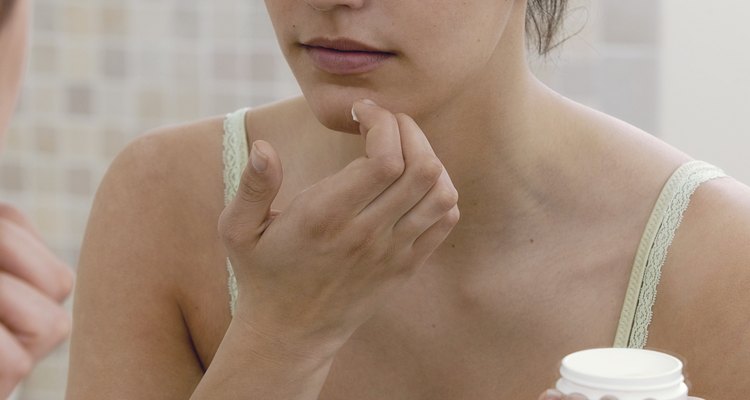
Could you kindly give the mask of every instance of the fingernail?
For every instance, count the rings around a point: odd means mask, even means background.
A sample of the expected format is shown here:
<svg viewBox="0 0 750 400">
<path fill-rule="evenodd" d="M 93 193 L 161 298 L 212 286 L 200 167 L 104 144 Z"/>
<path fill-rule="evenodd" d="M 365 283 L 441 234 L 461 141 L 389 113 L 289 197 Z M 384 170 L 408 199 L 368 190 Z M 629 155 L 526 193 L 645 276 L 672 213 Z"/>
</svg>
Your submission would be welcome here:
<svg viewBox="0 0 750 400">
<path fill-rule="evenodd" d="M 355 122 L 359 122 L 359 120 L 355 112 L 354 108 L 352 108 L 351 111 L 352 118 Z"/>
<path fill-rule="evenodd" d="M 362 103 L 370 105 L 378 105 L 375 102 L 369 99 L 364 99 L 363 98 Z"/>
<path fill-rule="evenodd" d="M 262 172 L 266 170 L 268 162 L 267 156 L 260 151 L 258 149 L 255 143 L 253 143 L 250 153 L 250 161 L 254 169 L 258 172 Z"/>
<path fill-rule="evenodd" d="M 544 400 L 562 400 L 563 396 L 564 395 L 560 392 L 554 389 L 550 389 L 546 391 L 544 396 Z"/>
<path fill-rule="evenodd" d="M 573 394 L 568 395 L 567 399 L 570 400 L 587 400 L 589 399 L 585 396 L 581 394 L 577 393 L 573 393 Z"/>
</svg>

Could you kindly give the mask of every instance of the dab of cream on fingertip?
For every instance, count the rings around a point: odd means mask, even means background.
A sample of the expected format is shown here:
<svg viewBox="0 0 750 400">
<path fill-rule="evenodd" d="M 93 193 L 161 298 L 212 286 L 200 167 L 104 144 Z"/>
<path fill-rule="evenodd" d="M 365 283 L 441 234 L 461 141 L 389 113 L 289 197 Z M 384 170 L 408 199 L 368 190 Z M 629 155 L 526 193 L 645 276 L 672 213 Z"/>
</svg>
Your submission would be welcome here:
<svg viewBox="0 0 750 400">
<path fill-rule="evenodd" d="M 352 108 L 351 111 L 351 113 L 353 121 L 358 122 L 359 122 L 358 118 L 355 112 L 354 108 Z"/>
</svg>

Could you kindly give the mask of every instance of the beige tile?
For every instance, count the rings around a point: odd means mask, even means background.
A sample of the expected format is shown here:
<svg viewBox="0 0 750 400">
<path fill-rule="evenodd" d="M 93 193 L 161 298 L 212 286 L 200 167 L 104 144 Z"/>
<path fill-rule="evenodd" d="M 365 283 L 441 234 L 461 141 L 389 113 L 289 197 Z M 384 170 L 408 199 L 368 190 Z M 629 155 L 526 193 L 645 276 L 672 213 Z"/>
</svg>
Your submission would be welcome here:
<svg viewBox="0 0 750 400">
<path fill-rule="evenodd" d="M 40 164 L 38 165 L 32 165 L 28 167 L 30 170 L 32 177 L 32 182 L 31 190 L 40 195 L 60 192 L 64 187 L 65 183 L 63 179 L 64 176 L 59 166 L 48 163 L 44 163 L 44 165 Z"/>
<path fill-rule="evenodd" d="M 70 167 L 66 173 L 67 177 L 66 181 L 65 190 L 69 193 L 76 196 L 90 196 L 93 194 L 91 174 L 90 169 L 79 167 Z"/>
<path fill-rule="evenodd" d="M 631 0 L 627 1 L 617 0 L 606 0 L 601 3 L 603 10 L 603 16 L 606 23 L 602 24 L 603 32 L 603 40 L 610 43 L 631 44 L 655 44 L 657 40 L 659 15 L 660 6 L 658 1 L 650 0 Z"/>
<path fill-rule="evenodd" d="M 215 79 L 220 80 L 236 80 L 239 78 L 240 62 L 238 55 L 236 53 L 227 51 L 219 51 L 214 53 L 212 57 L 213 65 L 213 71 Z"/>
<path fill-rule="evenodd" d="M 174 93 L 174 96 L 171 96 L 167 102 L 169 106 L 169 114 L 186 121 L 194 120 L 200 116 L 201 108 L 201 99 L 202 95 L 199 90 L 179 90 Z"/>
<path fill-rule="evenodd" d="M 66 91 L 66 111 L 72 114 L 81 115 L 87 115 L 92 114 L 93 110 L 92 90 L 90 86 L 86 84 L 73 84 L 68 87 Z"/>
<path fill-rule="evenodd" d="M 200 67 L 201 61 L 200 57 L 197 53 L 177 52 L 172 55 L 173 59 L 173 66 L 172 73 L 175 80 L 188 83 L 196 80 L 200 74 Z"/>
<path fill-rule="evenodd" d="M 128 138 L 120 128 L 109 126 L 110 127 L 105 127 L 101 130 L 102 142 L 102 149 L 101 155 L 108 159 L 112 159 L 124 148 L 128 141 Z"/>
<path fill-rule="evenodd" d="M 17 152 L 23 150 L 23 129 L 19 129 L 18 123 L 20 119 L 16 118 L 10 126 L 6 134 L 3 148 L 2 149 L 4 154 L 11 152 Z M 0 161 L 4 158 L 0 157 Z"/>
<path fill-rule="evenodd" d="M 64 78 L 70 80 L 90 81 L 96 76 L 96 53 L 90 43 L 79 43 L 66 48 L 63 58 L 62 74 Z"/>
<path fill-rule="evenodd" d="M 50 44 L 38 43 L 33 46 L 30 60 L 31 68 L 35 73 L 47 75 L 48 74 L 55 74 L 59 69 L 59 50 L 57 46 Z"/>
<path fill-rule="evenodd" d="M 181 39 L 195 40 L 200 36 L 202 21 L 194 7 L 190 7 L 189 3 L 178 3 L 177 9 L 175 11 L 172 18 L 174 36 Z"/>
<path fill-rule="evenodd" d="M 39 206 L 34 209 L 33 214 L 33 218 L 35 225 L 43 237 L 48 238 L 60 238 L 67 230 L 67 222 L 63 210 L 54 208 L 47 206 Z"/>
<path fill-rule="evenodd" d="M 59 15 L 60 15 L 58 2 L 46 0 L 38 0 L 34 2 L 34 17 L 33 26 L 35 31 L 40 32 L 54 32 L 59 30 Z"/>
<path fill-rule="evenodd" d="M 106 48 L 101 51 L 102 65 L 102 73 L 105 78 L 125 78 L 129 76 L 130 70 L 128 53 L 125 50 L 117 48 Z"/>
<path fill-rule="evenodd" d="M 86 5 L 71 4 L 71 2 L 67 2 L 63 7 L 63 28 L 65 32 L 77 34 L 81 35 L 93 33 L 94 32 L 94 7 Z"/>
<path fill-rule="evenodd" d="M 129 10 L 124 4 L 107 4 L 102 7 L 99 17 L 99 32 L 104 35 L 119 36 L 125 37 L 129 32 L 129 19 L 130 15 Z"/>
<path fill-rule="evenodd" d="M 60 137 L 61 148 L 60 157 L 66 163 L 70 163 L 77 166 L 89 160 L 94 160 L 99 153 L 101 136 L 99 127 L 93 126 L 84 118 L 80 118 L 75 122 L 70 122 L 60 129 L 61 134 Z"/>
<path fill-rule="evenodd" d="M 158 118 L 163 116 L 163 96 L 161 91 L 154 89 L 142 89 L 138 95 L 138 116 L 144 118 Z"/>
<path fill-rule="evenodd" d="M 274 54 L 268 53 L 255 53 L 245 57 L 245 65 L 243 65 L 243 71 L 247 79 L 263 82 L 273 81 L 276 79 L 278 70 L 282 66 L 278 64 Z"/>
<path fill-rule="evenodd" d="M 39 86 L 35 87 L 30 90 L 31 105 L 29 106 L 34 110 L 29 114 L 52 114 L 62 110 L 61 101 L 61 91 L 59 90 L 59 86 L 50 84 L 40 84 Z"/>
<path fill-rule="evenodd" d="M 19 163 L 12 161 L 2 161 L 0 164 L 0 184 L 3 190 L 12 191 L 23 191 L 27 186 L 24 169 Z"/>
<path fill-rule="evenodd" d="M 46 124 L 39 124 L 35 126 L 34 131 L 36 150 L 41 153 L 49 155 L 56 154 L 59 150 L 59 138 L 57 130 L 53 126 Z"/>
</svg>

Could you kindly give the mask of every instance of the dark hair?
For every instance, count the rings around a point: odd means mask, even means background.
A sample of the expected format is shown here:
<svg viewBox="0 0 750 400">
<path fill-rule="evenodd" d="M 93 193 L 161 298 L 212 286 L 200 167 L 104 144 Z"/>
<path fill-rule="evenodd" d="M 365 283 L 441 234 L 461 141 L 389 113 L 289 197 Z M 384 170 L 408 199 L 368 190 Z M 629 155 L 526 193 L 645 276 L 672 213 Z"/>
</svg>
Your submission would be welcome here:
<svg viewBox="0 0 750 400">
<path fill-rule="evenodd" d="M 526 16 L 526 26 L 527 38 L 533 45 L 540 55 L 545 55 L 563 42 L 556 39 L 562 27 L 568 2 L 568 0 L 528 0 Z"/>
</svg>

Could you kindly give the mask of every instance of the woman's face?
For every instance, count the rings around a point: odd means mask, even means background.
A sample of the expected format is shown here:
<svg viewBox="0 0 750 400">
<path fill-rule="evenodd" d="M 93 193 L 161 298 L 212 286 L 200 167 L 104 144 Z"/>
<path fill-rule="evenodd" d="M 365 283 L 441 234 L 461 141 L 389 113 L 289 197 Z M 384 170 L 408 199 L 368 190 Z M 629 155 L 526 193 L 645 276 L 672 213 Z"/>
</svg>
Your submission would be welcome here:
<svg viewBox="0 0 750 400">
<path fill-rule="evenodd" d="M 20 86 L 26 46 L 28 22 L 26 0 L 0 0 L 0 49 L 0 146 L 15 106 Z"/>
<path fill-rule="evenodd" d="M 483 75 L 494 67 L 495 53 L 514 8 L 525 6 L 522 0 L 265 0 L 281 48 L 313 112 L 326 127 L 339 131 L 356 132 L 357 128 L 351 120 L 350 108 L 356 99 L 369 98 L 394 112 L 404 112 L 418 119 L 437 109 L 461 91 L 476 85 Z"/>
</svg>

